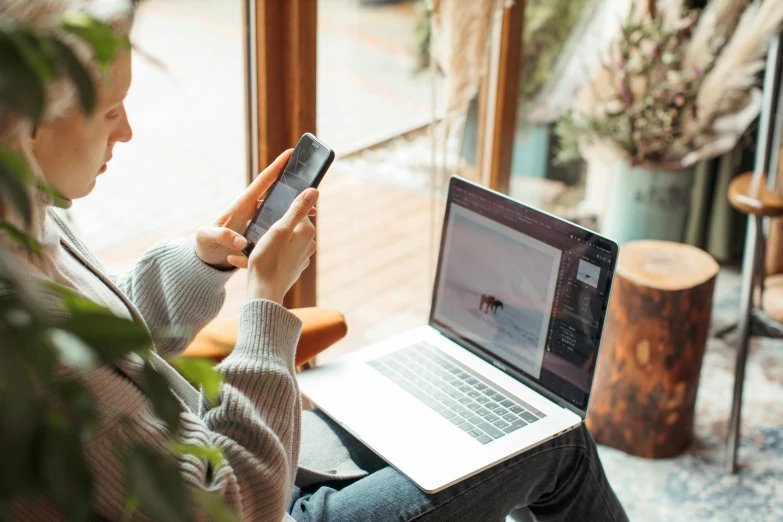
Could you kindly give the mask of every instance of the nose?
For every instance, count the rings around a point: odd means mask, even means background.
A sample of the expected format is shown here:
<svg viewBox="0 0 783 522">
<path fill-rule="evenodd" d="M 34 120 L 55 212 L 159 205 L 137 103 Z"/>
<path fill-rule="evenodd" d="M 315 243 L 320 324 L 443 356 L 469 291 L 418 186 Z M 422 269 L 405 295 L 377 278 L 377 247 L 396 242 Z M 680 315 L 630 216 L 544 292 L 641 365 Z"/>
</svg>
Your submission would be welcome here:
<svg viewBox="0 0 783 522">
<path fill-rule="evenodd" d="M 132 128 L 128 119 L 126 110 L 123 104 L 120 118 L 118 120 L 118 126 L 114 133 L 113 137 L 115 142 L 128 142 L 132 139 L 133 133 Z"/>
</svg>

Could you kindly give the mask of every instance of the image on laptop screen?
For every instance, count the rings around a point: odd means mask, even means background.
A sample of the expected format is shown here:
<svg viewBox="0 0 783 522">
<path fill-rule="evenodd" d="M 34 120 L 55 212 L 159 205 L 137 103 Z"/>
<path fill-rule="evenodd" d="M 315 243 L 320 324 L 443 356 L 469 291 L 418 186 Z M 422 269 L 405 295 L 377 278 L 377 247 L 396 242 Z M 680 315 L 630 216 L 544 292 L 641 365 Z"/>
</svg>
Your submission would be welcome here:
<svg viewBox="0 0 783 522">
<path fill-rule="evenodd" d="M 549 324 L 561 251 L 460 206 L 455 206 L 449 216 L 448 238 L 444 252 L 436 314 L 441 321 L 463 336 L 467 336 L 476 342 L 532 376 L 539 377 L 545 349 L 546 334 Z"/>
<path fill-rule="evenodd" d="M 580 408 L 586 406 L 602 329 L 615 255 L 612 246 L 588 231 L 462 181 L 454 180 L 443 230 L 443 236 L 431 316 L 431 324 L 484 351 L 495 360 L 526 376 Z"/>
</svg>

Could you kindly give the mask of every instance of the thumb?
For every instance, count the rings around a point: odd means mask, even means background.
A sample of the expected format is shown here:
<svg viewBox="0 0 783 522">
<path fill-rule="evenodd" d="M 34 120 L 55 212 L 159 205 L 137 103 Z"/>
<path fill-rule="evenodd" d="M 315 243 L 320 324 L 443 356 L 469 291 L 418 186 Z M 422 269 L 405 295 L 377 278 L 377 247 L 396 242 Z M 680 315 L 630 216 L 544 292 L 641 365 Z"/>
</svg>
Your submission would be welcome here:
<svg viewBox="0 0 783 522">
<path fill-rule="evenodd" d="M 285 215 L 281 218 L 280 223 L 282 227 L 292 230 L 310 213 L 319 197 L 319 193 L 316 189 L 308 188 L 294 200 Z"/>
<path fill-rule="evenodd" d="M 215 226 L 206 226 L 199 229 L 197 233 L 197 242 L 204 246 L 213 246 L 218 245 L 229 249 L 240 250 L 247 246 L 247 240 L 240 234 L 228 228 Z"/>
</svg>

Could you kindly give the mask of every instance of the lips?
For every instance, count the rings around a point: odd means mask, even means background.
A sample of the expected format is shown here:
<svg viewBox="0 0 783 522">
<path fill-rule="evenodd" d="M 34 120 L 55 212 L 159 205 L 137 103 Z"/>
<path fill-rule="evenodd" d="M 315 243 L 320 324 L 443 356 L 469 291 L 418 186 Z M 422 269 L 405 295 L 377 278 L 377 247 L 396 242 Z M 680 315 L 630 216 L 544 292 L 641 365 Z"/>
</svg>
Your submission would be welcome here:
<svg viewBox="0 0 783 522">
<path fill-rule="evenodd" d="M 100 174 L 104 173 L 107 169 L 107 165 L 109 161 L 111 161 L 113 154 L 106 160 L 106 161 L 99 170 L 99 174 Z"/>
</svg>

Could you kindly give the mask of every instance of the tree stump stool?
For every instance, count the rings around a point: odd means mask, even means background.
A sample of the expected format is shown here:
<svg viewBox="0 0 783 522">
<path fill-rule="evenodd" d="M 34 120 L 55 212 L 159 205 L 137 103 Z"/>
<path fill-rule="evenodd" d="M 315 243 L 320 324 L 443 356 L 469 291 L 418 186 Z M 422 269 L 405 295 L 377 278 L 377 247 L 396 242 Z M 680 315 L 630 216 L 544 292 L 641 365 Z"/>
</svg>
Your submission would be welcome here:
<svg viewBox="0 0 783 522">
<path fill-rule="evenodd" d="M 700 371 L 709 328 L 714 285 L 719 266 L 709 254 L 689 245 L 659 241 L 634 241 L 621 246 L 589 407 L 587 424 L 596 441 L 634 455 L 650 458 L 672 457 L 684 450 L 692 438 L 694 409 Z"/>
</svg>

